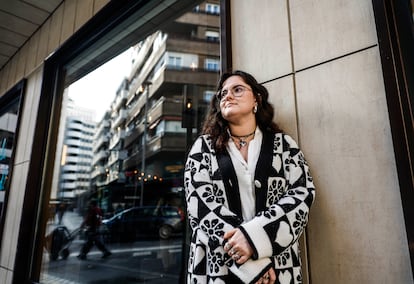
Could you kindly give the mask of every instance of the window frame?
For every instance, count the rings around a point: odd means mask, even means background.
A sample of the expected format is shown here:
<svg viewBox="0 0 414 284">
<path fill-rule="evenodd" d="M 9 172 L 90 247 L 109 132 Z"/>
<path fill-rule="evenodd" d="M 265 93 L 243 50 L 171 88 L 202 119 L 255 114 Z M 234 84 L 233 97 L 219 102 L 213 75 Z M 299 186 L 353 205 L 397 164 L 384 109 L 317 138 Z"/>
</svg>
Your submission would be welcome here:
<svg viewBox="0 0 414 284">
<path fill-rule="evenodd" d="M 414 123 L 414 55 L 412 51 L 414 48 L 414 27 L 412 15 L 412 8 L 409 0 L 399 1 L 373 0 L 373 7 L 383 74 L 386 99 L 388 108 L 391 131 L 400 190 L 403 211 L 412 271 L 414 274 L 414 152 L 414 130 L 412 126 Z"/>
</svg>

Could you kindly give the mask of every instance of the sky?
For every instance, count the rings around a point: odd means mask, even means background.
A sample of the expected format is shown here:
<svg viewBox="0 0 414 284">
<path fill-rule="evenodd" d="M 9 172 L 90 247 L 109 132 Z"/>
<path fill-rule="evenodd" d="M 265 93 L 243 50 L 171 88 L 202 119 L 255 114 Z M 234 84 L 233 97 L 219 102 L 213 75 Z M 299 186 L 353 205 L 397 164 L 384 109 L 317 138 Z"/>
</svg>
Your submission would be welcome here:
<svg viewBox="0 0 414 284">
<path fill-rule="evenodd" d="M 95 110 L 96 116 L 95 118 L 97 122 L 102 118 L 105 112 L 109 107 L 115 96 L 115 94 L 123 79 L 128 76 L 131 69 L 131 54 L 132 50 L 128 48 L 128 50 L 114 58 L 92 72 L 70 85 L 68 89 L 68 94 L 75 102 L 79 106 Z"/>
</svg>

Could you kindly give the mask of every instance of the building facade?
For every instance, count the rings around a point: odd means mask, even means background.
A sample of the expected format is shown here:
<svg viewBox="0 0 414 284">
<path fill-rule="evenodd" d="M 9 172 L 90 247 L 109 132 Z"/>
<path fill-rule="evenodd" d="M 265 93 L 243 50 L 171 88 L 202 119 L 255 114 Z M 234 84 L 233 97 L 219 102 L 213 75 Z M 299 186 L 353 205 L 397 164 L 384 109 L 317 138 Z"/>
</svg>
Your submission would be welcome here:
<svg viewBox="0 0 414 284">
<path fill-rule="evenodd" d="M 92 188 L 91 192 L 100 202 L 106 212 L 112 212 L 117 208 L 128 208 L 133 206 L 158 204 L 161 200 L 168 203 L 181 198 L 183 182 L 184 159 L 188 146 L 187 140 L 191 141 L 201 127 L 202 120 L 215 89 L 215 85 L 218 79 L 220 66 L 219 22 L 219 3 L 215 2 L 197 6 L 175 20 L 167 27 L 160 29 L 132 47 L 130 75 L 121 82 L 112 102 L 108 107 L 107 113 L 99 123 L 94 139 Z M 191 102 L 191 110 L 197 110 L 187 119 L 191 124 L 188 128 L 182 120 L 187 102 Z M 181 200 L 172 202 L 179 207 L 183 206 Z M 190 129 L 190 138 L 187 137 L 187 128 Z"/>
<path fill-rule="evenodd" d="M 61 129 L 63 132 L 63 138 L 62 143 L 57 145 L 62 147 L 60 159 L 55 159 L 59 162 L 58 181 L 57 186 L 52 188 L 57 188 L 57 192 L 51 194 L 51 199 L 64 201 L 65 199 L 70 200 L 75 200 L 80 196 L 90 191 L 91 185 L 91 171 L 93 154 L 92 147 L 96 124 L 93 118 L 94 110 L 78 107 L 70 98 L 67 100 L 66 111 L 64 118 L 64 125 Z"/>
<path fill-rule="evenodd" d="M 414 243 L 413 107 L 414 67 L 412 51 L 414 46 L 412 1 L 361 0 L 261 1 L 210 1 L 206 2 L 178 1 L 171 4 L 155 1 L 82 1 L 66 0 L 58 3 L 47 19 L 31 37 L 0 70 L 0 95 L 6 97 L 21 80 L 25 79 L 24 91 L 15 94 L 24 97 L 18 116 L 18 132 L 7 200 L 1 223 L 0 280 L 4 283 L 38 283 L 42 270 L 42 241 L 44 236 L 45 218 L 51 189 L 53 165 L 58 131 L 56 120 L 60 113 L 63 89 L 69 84 L 128 47 L 139 42 L 137 53 L 152 59 L 152 64 L 143 65 L 131 74 L 121 100 L 112 107 L 109 113 L 121 117 L 118 126 L 106 125 L 111 136 L 107 142 L 110 152 L 119 155 L 120 148 L 127 151 L 125 159 L 114 159 L 112 171 L 147 174 L 165 176 L 176 167 L 168 161 L 159 161 L 159 151 L 171 151 L 171 155 L 185 151 L 185 135 L 179 131 L 167 131 L 175 128 L 184 102 L 189 98 L 197 110 L 209 96 L 214 78 L 205 69 L 216 68 L 219 54 L 220 70 L 243 69 L 253 74 L 267 87 L 276 110 L 276 120 L 284 130 L 298 141 L 311 166 L 317 190 L 317 198 L 310 214 L 310 222 L 302 246 L 302 258 L 305 268 L 304 283 L 413 283 Z M 220 6 L 220 32 L 210 28 L 208 12 L 203 29 L 188 29 L 195 39 L 202 35 L 213 41 L 210 52 L 197 53 L 197 41 L 187 44 L 180 41 L 184 34 L 174 38 L 166 36 L 172 26 L 195 22 L 201 17 L 187 12 L 199 9 L 215 11 L 217 2 Z M 191 80 L 179 75 L 181 71 L 192 73 Z M 150 61 L 137 58 L 136 65 Z M 190 69 L 175 70 L 182 64 Z M 106 175 L 101 170 L 93 178 Z M 141 159 L 143 148 L 147 159 Z"/>
</svg>

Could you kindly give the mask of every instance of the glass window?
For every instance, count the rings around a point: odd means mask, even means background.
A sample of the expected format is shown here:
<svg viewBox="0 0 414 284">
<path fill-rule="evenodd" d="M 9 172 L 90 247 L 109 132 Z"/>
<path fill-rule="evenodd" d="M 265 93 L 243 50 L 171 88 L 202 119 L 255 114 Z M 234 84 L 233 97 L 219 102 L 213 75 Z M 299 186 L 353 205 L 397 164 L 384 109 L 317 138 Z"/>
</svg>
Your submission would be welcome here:
<svg viewBox="0 0 414 284">
<path fill-rule="evenodd" d="M 25 82 L 23 81 L 10 90 L 10 91 L 0 98 L 0 221 L 0 237 L 3 229 L 4 218 L 3 213 L 5 211 L 7 204 L 7 198 L 10 187 L 11 173 L 13 163 L 14 151 L 14 147 L 18 128 L 19 118 L 19 109 Z"/>
<path fill-rule="evenodd" d="M 207 41 L 218 42 L 219 40 L 219 32 L 217 31 L 213 31 L 207 30 L 205 33 Z"/>
<path fill-rule="evenodd" d="M 214 59 L 208 58 L 205 61 L 205 69 L 211 71 L 218 71 L 220 68 L 220 61 L 218 59 Z"/>
<path fill-rule="evenodd" d="M 185 264 L 183 250 L 186 234 L 184 211 L 183 175 L 186 151 L 194 139 L 207 107 L 205 91 L 215 89 L 219 76 L 219 60 L 213 57 L 220 52 L 219 40 L 206 41 L 205 37 L 218 38 L 219 34 L 218 1 L 210 1 L 211 16 L 197 17 L 198 8 L 176 11 L 176 19 L 167 23 L 158 18 L 154 22 L 163 23 L 149 34 L 145 28 L 145 36 L 139 37 L 140 29 L 133 32 L 138 38 L 110 61 L 81 78 L 75 78 L 77 64 L 89 65 L 85 58 L 95 61 L 94 56 L 87 54 L 68 64 L 65 82 L 69 82 L 64 91 L 56 148 L 53 178 L 49 197 L 50 218 L 46 224 L 40 283 L 167 283 L 180 283 L 180 275 Z M 183 127 L 182 118 L 186 100 L 191 100 L 194 108 L 189 131 Z M 204 69 L 197 67 L 200 59 L 210 57 Z M 206 7 L 206 3 L 198 1 L 199 7 Z M 152 15 L 164 15 L 155 11 Z"/>
<path fill-rule="evenodd" d="M 211 90 L 207 90 L 205 91 L 204 92 L 204 100 L 206 103 L 210 102 L 212 98 L 216 93 L 216 92 Z"/>
<path fill-rule="evenodd" d="M 207 3 L 206 6 L 206 12 L 208 13 L 215 14 L 219 14 L 220 10 L 220 8 L 218 4 Z"/>
<path fill-rule="evenodd" d="M 177 56 L 169 56 L 168 59 L 168 66 L 172 68 L 181 68 L 182 66 L 182 58 Z"/>
</svg>

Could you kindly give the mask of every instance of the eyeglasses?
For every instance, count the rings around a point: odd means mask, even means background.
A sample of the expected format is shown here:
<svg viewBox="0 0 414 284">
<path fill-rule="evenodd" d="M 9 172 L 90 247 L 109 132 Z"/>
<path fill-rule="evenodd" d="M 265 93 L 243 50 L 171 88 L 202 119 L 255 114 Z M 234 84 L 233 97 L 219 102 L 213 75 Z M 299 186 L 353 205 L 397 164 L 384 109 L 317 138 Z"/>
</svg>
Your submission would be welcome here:
<svg viewBox="0 0 414 284">
<path fill-rule="evenodd" d="M 228 94 L 230 92 L 232 93 L 234 97 L 238 98 L 242 96 L 243 95 L 245 91 L 252 91 L 251 89 L 245 86 L 241 85 L 236 85 L 228 89 L 223 89 L 217 92 L 216 95 L 218 101 L 223 101 L 224 99 Z"/>
</svg>

